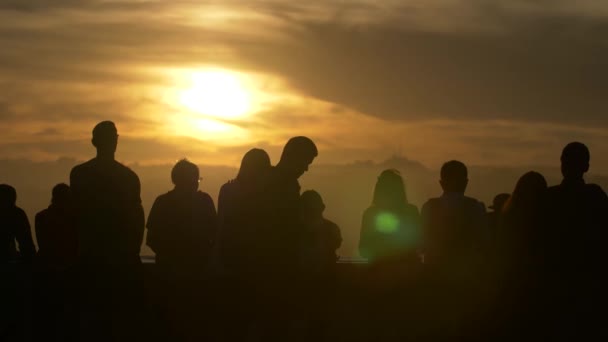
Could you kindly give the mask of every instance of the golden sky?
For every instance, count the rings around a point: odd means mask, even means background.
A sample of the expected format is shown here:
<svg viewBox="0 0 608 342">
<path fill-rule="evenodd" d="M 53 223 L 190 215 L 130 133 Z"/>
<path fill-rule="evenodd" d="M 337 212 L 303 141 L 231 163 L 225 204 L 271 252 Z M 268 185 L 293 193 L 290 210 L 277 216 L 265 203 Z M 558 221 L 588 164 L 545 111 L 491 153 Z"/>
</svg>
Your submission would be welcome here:
<svg viewBox="0 0 608 342">
<path fill-rule="evenodd" d="M 245 151 L 252 147 L 266 148 L 276 162 L 282 144 L 293 135 L 308 135 L 320 145 L 320 163 L 346 163 L 358 160 L 380 161 L 399 154 L 434 168 L 449 159 L 461 159 L 470 164 L 491 166 L 556 165 L 562 145 L 577 139 L 590 145 L 594 170 L 608 175 L 608 123 L 606 91 L 608 87 L 608 47 L 604 41 L 608 20 L 608 6 L 596 1 L 531 1 L 433 0 L 421 1 L 307 1 L 305 5 L 290 1 L 198 1 L 0 0 L 0 154 L 0 159 L 54 160 L 61 157 L 91 158 L 90 133 L 95 122 L 108 119 L 115 121 L 121 134 L 117 159 L 144 164 L 169 163 L 186 156 L 199 163 L 236 165 Z"/>
</svg>

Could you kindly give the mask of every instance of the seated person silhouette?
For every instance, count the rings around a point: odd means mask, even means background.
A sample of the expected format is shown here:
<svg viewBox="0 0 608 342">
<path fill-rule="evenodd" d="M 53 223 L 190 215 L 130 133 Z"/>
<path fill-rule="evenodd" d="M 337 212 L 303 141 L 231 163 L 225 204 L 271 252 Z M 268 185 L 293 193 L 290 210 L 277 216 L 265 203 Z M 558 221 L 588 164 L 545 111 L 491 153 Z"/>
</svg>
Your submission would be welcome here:
<svg viewBox="0 0 608 342">
<path fill-rule="evenodd" d="M 423 206 L 421 212 L 425 263 L 431 264 L 456 261 L 462 258 L 466 259 L 473 254 L 480 251 L 484 246 L 487 231 L 484 205 L 477 200 L 464 195 L 468 182 L 468 171 L 465 165 L 459 161 L 449 161 L 442 166 L 440 183 L 443 190 L 443 196 L 428 200 Z"/>
<path fill-rule="evenodd" d="M 39 251 L 37 255 L 38 259 L 45 266 L 50 268 L 63 270 L 75 264 L 78 252 L 77 235 L 71 201 L 70 187 L 66 184 L 62 183 L 56 185 L 52 190 L 52 197 L 50 206 L 37 214 L 35 218 L 35 228 Z"/>
<path fill-rule="evenodd" d="M 144 224 L 144 216 L 140 195 L 140 182 L 138 176 L 131 170 L 114 159 L 118 141 L 117 129 L 112 121 L 102 121 L 93 128 L 92 144 L 97 150 L 96 157 L 73 168 L 70 175 L 70 184 L 74 207 L 79 253 L 78 262 L 81 295 L 80 300 L 81 319 L 80 326 L 81 339 L 89 341 L 105 341 L 139 339 L 142 332 L 140 311 L 143 307 L 140 249 L 143 240 Z"/>
<path fill-rule="evenodd" d="M 208 194 L 199 190 L 200 175 L 198 166 L 184 159 L 177 162 L 171 172 L 171 179 L 174 185 L 173 190 L 157 197 L 150 211 L 147 224 L 148 231 L 147 244 L 156 254 L 156 265 L 160 291 L 156 296 L 159 301 L 161 313 L 168 324 L 167 331 L 171 340 L 184 341 L 196 340 L 206 329 L 201 326 L 199 309 L 205 306 L 201 293 L 205 284 L 203 277 L 210 260 L 212 244 L 216 234 L 217 218 L 214 202 Z"/>
<path fill-rule="evenodd" d="M 6 263 L 18 255 L 24 260 L 30 260 L 36 252 L 31 233 L 31 228 L 27 216 L 23 210 L 16 205 L 17 195 L 16 191 L 12 186 L 5 184 L 0 184 L 0 263 Z M 15 239 L 18 243 L 19 248 L 19 252 L 16 256 Z"/>
<path fill-rule="evenodd" d="M 399 258 L 416 252 L 420 246 L 420 216 L 417 208 L 408 202 L 404 182 L 399 172 L 393 169 L 383 170 L 378 178 L 375 187 L 371 206 L 363 213 L 359 244 L 359 254 L 372 263 L 386 259 Z"/>
<path fill-rule="evenodd" d="M 606 291 L 607 284 L 605 273 L 608 263 L 608 258 L 605 252 L 605 242 L 608 238 L 608 197 L 602 188 L 595 184 L 585 183 L 584 176 L 590 169 L 590 153 L 587 146 L 579 142 L 572 142 L 565 146 L 561 155 L 561 170 L 563 177 L 561 184 L 549 188 L 547 196 L 546 221 L 545 229 L 543 233 L 544 241 L 547 270 L 547 293 L 551 293 L 551 297 L 547 298 L 548 306 L 547 312 L 556 315 L 555 320 L 560 323 L 559 334 L 573 338 L 580 338 L 580 332 L 585 332 L 585 336 L 596 336 L 606 324 L 600 313 L 608 302 Z"/>
<path fill-rule="evenodd" d="M 264 212 L 260 202 L 263 197 L 263 192 L 267 186 L 271 167 L 270 157 L 263 149 L 251 149 L 243 157 L 239 171 L 235 179 L 228 182 L 221 187 L 218 199 L 218 230 L 219 242 L 218 246 L 220 262 L 225 271 L 240 276 L 260 266 L 260 245 L 256 242 L 264 223 Z"/>
<path fill-rule="evenodd" d="M 309 190 L 302 193 L 301 198 L 301 217 L 303 226 L 302 253 L 302 265 L 305 272 L 313 274 L 323 275 L 329 272 L 332 272 L 338 259 L 336 252 L 341 245 L 342 239 L 339 227 L 333 222 L 324 217 L 325 205 L 322 198 L 319 193 L 313 190 Z"/>
</svg>

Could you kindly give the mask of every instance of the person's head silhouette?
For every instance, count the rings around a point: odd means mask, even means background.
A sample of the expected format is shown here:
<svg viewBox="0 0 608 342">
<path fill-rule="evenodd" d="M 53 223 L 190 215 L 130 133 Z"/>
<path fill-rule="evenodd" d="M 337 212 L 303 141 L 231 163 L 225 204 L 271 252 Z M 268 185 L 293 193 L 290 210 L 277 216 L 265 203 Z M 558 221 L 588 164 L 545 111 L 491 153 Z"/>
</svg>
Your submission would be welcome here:
<svg viewBox="0 0 608 342">
<path fill-rule="evenodd" d="M 493 202 L 488 208 L 500 213 L 502 210 L 506 202 L 507 202 L 511 195 L 507 193 L 500 193 L 494 197 Z"/>
<path fill-rule="evenodd" d="M 318 219 L 322 217 L 325 209 L 325 205 L 321 196 L 319 193 L 313 190 L 307 190 L 301 194 L 300 200 L 301 206 L 301 212 L 304 220 L 306 221 Z"/>
<path fill-rule="evenodd" d="M 443 190 L 447 193 L 464 193 L 468 184 L 468 172 L 467 168 L 464 163 L 459 161 L 453 160 L 445 163 L 442 167 L 440 173 L 441 178 L 440 183 Z"/>
<path fill-rule="evenodd" d="M 270 159 L 265 150 L 255 148 L 248 151 L 243 157 L 238 174 L 236 178 L 239 182 L 247 183 L 247 184 L 259 182 L 266 176 L 271 168 L 271 164 Z"/>
<path fill-rule="evenodd" d="M 10 208 L 15 206 L 16 205 L 17 195 L 15 188 L 7 184 L 0 184 L 0 207 L 5 208 Z"/>
<path fill-rule="evenodd" d="M 567 179 L 575 179 L 582 178 L 584 174 L 589 170 L 590 153 L 587 147 L 583 144 L 579 142 L 572 142 L 565 146 L 562 152 L 561 159 L 561 167 L 562 175 Z"/>
<path fill-rule="evenodd" d="M 307 171 L 309 166 L 318 154 L 318 151 L 316 146 L 312 140 L 303 136 L 298 136 L 290 139 L 285 146 L 282 153 L 280 161 L 278 166 L 297 179 Z"/>
<path fill-rule="evenodd" d="M 186 159 L 182 159 L 176 163 L 172 170 L 171 174 L 171 178 L 176 190 L 178 191 L 191 192 L 196 192 L 198 189 L 200 180 L 199 171 L 197 166 Z"/>
<path fill-rule="evenodd" d="M 54 205 L 64 207 L 69 205 L 70 199 L 70 186 L 64 183 L 61 183 L 54 186 L 52 190 L 52 196 L 51 203 Z"/>
<path fill-rule="evenodd" d="M 541 200 L 548 186 L 546 181 L 543 175 L 535 171 L 531 171 L 526 173 L 519 179 L 511 196 L 505 205 L 505 211 L 509 212 L 512 208 L 517 207 L 524 210 L 532 208 L 538 208 Z"/>
<path fill-rule="evenodd" d="M 398 170 L 392 169 L 386 169 L 379 176 L 375 186 L 373 198 L 373 205 L 383 208 L 395 208 L 404 207 L 407 202 L 405 187 L 403 180 Z"/>
<path fill-rule="evenodd" d="M 114 123 L 110 121 L 104 121 L 97 124 L 94 128 L 92 134 L 92 143 L 97 150 L 98 157 L 110 157 L 113 159 L 117 146 L 118 139 L 118 135 L 116 127 Z"/>
</svg>

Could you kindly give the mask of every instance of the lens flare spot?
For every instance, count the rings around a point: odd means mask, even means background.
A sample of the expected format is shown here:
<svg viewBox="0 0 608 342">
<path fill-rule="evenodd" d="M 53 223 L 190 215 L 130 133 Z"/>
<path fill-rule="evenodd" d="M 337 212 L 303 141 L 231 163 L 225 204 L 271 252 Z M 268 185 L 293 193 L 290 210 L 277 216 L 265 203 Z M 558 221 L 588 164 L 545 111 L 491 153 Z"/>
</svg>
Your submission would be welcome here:
<svg viewBox="0 0 608 342">
<path fill-rule="evenodd" d="M 380 213 L 376 216 L 375 221 L 375 226 L 377 231 L 388 234 L 396 232 L 399 228 L 400 222 L 398 217 L 392 213 L 384 212 L 385 213 Z"/>
</svg>

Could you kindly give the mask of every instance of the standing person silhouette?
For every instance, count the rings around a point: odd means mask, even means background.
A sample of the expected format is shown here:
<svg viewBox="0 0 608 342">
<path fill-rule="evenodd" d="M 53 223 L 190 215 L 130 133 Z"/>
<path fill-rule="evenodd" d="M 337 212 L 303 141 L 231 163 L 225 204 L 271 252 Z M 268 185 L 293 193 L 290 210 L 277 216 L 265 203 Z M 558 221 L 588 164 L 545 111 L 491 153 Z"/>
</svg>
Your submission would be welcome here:
<svg viewBox="0 0 608 342">
<path fill-rule="evenodd" d="M 23 210 L 16 205 L 17 195 L 15 188 L 6 184 L 0 184 L 0 264 L 5 263 L 16 256 L 15 239 L 18 243 L 19 247 L 19 256 L 24 260 L 30 260 L 36 252 L 31 233 L 31 228 L 27 216 Z"/>
<path fill-rule="evenodd" d="M 200 173 L 196 165 L 184 159 L 177 162 L 170 175 L 175 189 L 157 197 L 150 211 L 147 224 L 148 231 L 147 244 L 156 254 L 156 266 L 161 290 L 156 297 L 160 300 L 165 321 L 169 324 L 168 330 L 170 341 L 188 341 L 203 338 L 206 328 L 200 325 L 200 310 L 209 299 L 202 295 L 205 283 L 203 276 L 209 261 L 212 243 L 215 237 L 217 219 L 215 206 L 211 197 L 206 193 L 199 190 Z"/>
<path fill-rule="evenodd" d="M 482 305 L 485 300 L 485 291 L 492 287 L 484 283 L 482 277 L 486 260 L 484 250 L 487 246 L 487 231 L 485 206 L 481 202 L 464 194 L 468 184 L 468 169 L 462 162 L 453 160 L 442 165 L 440 183 L 443 190 L 443 196 L 428 200 L 421 209 L 424 261 L 432 276 L 431 289 L 435 292 L 430 297 L 437 301 L 429 302 L 429 306 L 434 307 L 436 312 L 434 319 L 440 328 L 435 331 L 452 337 L 470 334 L 479 329 L 474 323 L 486 315 L 485 309 Z"/>
<path fill-rule="evenodd" d="M 74 283 L 73 273 L 78 251 L 77 237 L 71 200 L 70 188 L 67 184 L 61 183 L 52 188 L 52 197 L 50 206 L 37 214 L 35 218 L 35 230 L 39 249 L 36 257 L 38 269 L 34 286 L 37 296 L 35 301 L 36 333 L 36 339 L 53 341 L 70 341 L 75 340 L 77 335 L 74 330 L 77 326 L 76 313 L 76 297 L 77 288 Z"/>
<path fill-rule="evenodd" d="M 256 290 L 258 285 L 256 281 L 264 264 L 262 257 L 264 251 L 263 230 L 265 226 L 266 213 L 263 205 L 264 191 L 267 187 L 271 168 L 271 161 L 265 150 L 255 148 L 250 150 L 244 155 L 236 178 L 224 184 L 220 190 L 218 200 L 218 240 L 217 249 L 219 269 L 220 301 L 218 308 L 221 320 L 219 327 L 219 334 L 222 341 L 246 341 L 253 332 L 252 328 L 256 318 Z"/>
<path fill-rule="evenodd" d="M 306 302 L 305 308 L 308 324 L 308 340 L 315 341 L 324 341 L 327 337 L 327 330 L 329 323 L 332 318 L 330 312 L 334 305 L 336 273 L 337 249 L 341 246 L 342 238 L 338 225 L 324 217 L 325 205 L 320 194 L 313 190 L 307 190 L 301 194 L 301 211 L 303 234 L 301 250 L 303 285 L 304 285 L 303 296 Z"/>
<path fill-rule="evenodd" d="M 75 264 L 78 251 L 77 237 L 71 200 L 71 196 L 70 187 L 66 184 L 62 183 L 56 185 L 52 191 L 52 197 L 50 206 L 38 213 L 35 218 L 35 225 L 36 237 L 39 249 L 37 256 L 39 260 L 47 267 L 54 269 L 64 270 Z"/>
<path fill-rule="evenodd" d="M 553 322 L 557 321 L 559 328 L 554 330 L 561 337 L 566 336 L 572 339 L 579 339 L 583 336 L 595 337 L 599 333 L 603 332 L 605 321 L 604 315 L 600 313 L 608 303 L 606 292 L 607 283 L 606 270 L 608 266 L 608 258 L 605 252 L 605 242 L 608 238 L 608 198 L 601 186 L 585 183 L 584 176 L 590 169 L 590 153 L 587 146 L 579 142 L 572 142 L 565 146 L 561 155 L 561 170 L 563 177 L 561 184 L 549 188 L 547 196 L 546 229 L 543 234 L 545 245 L 549 247 L 545 250 L 547 268 L 546 279 L 547 293 L 551 294 L 546 300 L 546 312 Z M 551 324 L 549 319 L 546 324 Z"/>
<path fill-rule="evenodd" d="M 359 245 L 359 253 L 371 263 L 379 262 L 385 259 L 397 259 L 405 255 L 411 255 L 420 248 L 420 215 L 417 207 L 408 202 L 404 182 L 399 172 L 393 169 L 383 170 L 379 176 L 375 186 L 372 204 L 363 214 Z"/>
<path fill-rule="evenodd" d="M 224 184 L 220 190 L 218 200 L 219 241 L 218 245 L 220 262 L 223 269 L 227 272 L 234 275 L 249 271 L 258 266 L 260 251 L 255 239 L 260 233 L 261 225 L 264 221 L 264 213 L 259 201 L 263 198 L 263 193 L 268 184 L 271 167 L 270 158 L 264 150 L 253 148 L 244 155 L 236 178 Z"/>
<path fill-rule="evenodd" d="M 360 295 L 359 304 L 372 314 L 365 315 L 362 322 L 358 325 L 361 330 L 358 334 L 365 334 L 362 340 L 389 339 L 390 334 L 399 334 L 401 339 L 410 339 L 413 328 L 399 329 L 394 328 L 404 317 L 411 322 L 410 316 L 413 311 L 418 311 L 419 300 L 411 295 L 419 284 L 421 265 L 419 254 L 421 247 L 420 214 L 416 206 L 408 202 L 404 181 L 398 170 L 388 169 L 381 172 L 377 179 L 374 189 L 372 202 L 362 215 L 359 245 L 359 254 L 368 260 L 362 289 L 366 291 Z M 421 326 L 414 322 L 412 325 Z"/>
<path fill-rule="evenodd" d="M 536 325 L 539 316 L 537 299 L 542 295 L 543 289 L 540 285 L 538 276 L 542 270 L 542 247 L 544 243 L 542 234 L 544 222 L 544 207 L 546 203 L 547 182 L 543 176 L 537 172 L 531 171 L 524 174 L 518 181 L 511 195 L 504 204 L 499 224 L 495 246 L 497 258 L 496 263 L 501 291 L 499 299 L 498 311 L 495 317 L 500 317 L 496 321 L 503 327 L 498 331 L 502 331 L 513 340 L 518 340 L 535 333 Z"/>
<path fill-rule="evenodd" d="M 30 302 L 29 283 L 24 276 L 29 274 L 29 264 L 36 251 L 33 243 L 29 221 L 24 211 L 16 205 L 17 195 L 16 189 L 7 184 L 0 184 L 0 293 L 1 297 L 0 320 L 0 339 L 15 340 L 29 340 L 31 328 L 26 316 L 30 311 Z M 18 241 L 18 253 L 15 241 Z M 17 264 L 13 261 L 22 261 Z"/>
<path fill-rule="evenodd" d="M 74 202 L 79 248 L 79 269 L 82 293 L 81 300 L 81 325 L 84 341 L 121 341 L 141 338 L 142 330 L 139 324 L 142 295 L 140 248 L 143 239 L 144 225 L 144 215 L 140 197 L 140 182 L 138 176 L 127 167 L 114 159 L 118 141 L 117 129 L 112 121 L 102 121 L 93 128 L 92 144 L 97 150 L 96 157 L 73 168 L 70 177 L 70 183 Z"/>
<path fill-rule="evenodd" d="M 263 312 L 265 340 L 280 341 L 288 340 L 294 336 L 287 336 L 295 320 L 295 315 L 298 311 L 299 299 L 298 287 L 300 283 L 297 279 L 299 272 L 300 249 L 302 245 L 303 231 L 300 214 L 300 186 L 298 179 L 308 170 L 310 165 L 318 154 L 317 147 L 311 139 L 301 136 L 290 139 L 285 145 L 279 162 L 271 171 L 269 181 L 264 193 L 264 202 L 266 215 L 263 223 L 264 227 L 260 232 L 259 237 L 263 252 L 260 261 L 264 267 L 259 273 L 260 296 L 258 297 L 266 306 Z"/>
<path fill-rule="evenodd" d="M 487 208 L 493 210 L 487 213 L 487 218 L 488 226 L 491 235 L 495 235 L 495 231 L 499 229 L 499 224 L 501 220 L 505 203 L 509 200 L 511 194 L 505 193 L 500 193 L 494 197 L 492 205 Z"/>
</svg>

